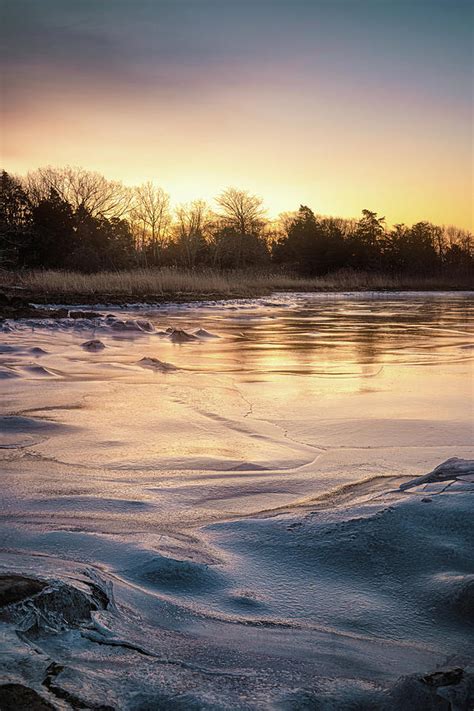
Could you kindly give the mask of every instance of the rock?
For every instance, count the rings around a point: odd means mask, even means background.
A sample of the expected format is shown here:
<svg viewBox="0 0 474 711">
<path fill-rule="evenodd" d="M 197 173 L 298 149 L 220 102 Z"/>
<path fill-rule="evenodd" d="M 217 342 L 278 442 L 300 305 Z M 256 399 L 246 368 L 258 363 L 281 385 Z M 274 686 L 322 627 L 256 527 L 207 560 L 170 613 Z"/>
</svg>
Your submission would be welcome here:
<svg viewBox="0 0 474 711">
<path fill-rule="evenodd" d="M 414 675 L 400 678 L 388 691 L 390 702 L 388 708 L 406 711 L 418 711 L 422 709 L 426 711 L 471 711 L 474 707 L 474 680 L 472 675 L 459 667 L 440 669 L 423 676 Z"/>
<path fill-rule="evenodd" d="M 203 338 L 214 339 L 219 338 L 219 337 L 205 330 L 205 329 L 200 328 L 194 332 L 194 335 L 198 337 L 199 338 Z"/>
<path fill-rule="evenodd" d="M 61 631 L 70 627 L 79 627 L 92 619 L 92 612 L 108 608 L 109 598 L 105 590 L 97 582 L 89 582 L 84 589 L 57 580 L 48 582 L 16 576 L 4 576 L 5 597 L 6 601 L 0 611 L 0 620 L 11 623 L 30 636 L 36 636 L 46 630 L 48 634 Z"/>
<path fill-rule="evenodd" d="M 60 319 L 67 318 L 69 315 L 68 310 L 64 308 L 50 310 L 46 309 L 40 309 L 35 308 L 31 317 L 34 318 L 56 318 Z"/>
<path fill-rule="evenodd" d="M 187 342 L 194 341 L 198 340 L 196 336 L 185 331 L 180 329 L 172 329 L 168 331 L 170 335 L 170 340 L 175 343 L 182 343 Z"/>
<path fill-rule="evenodd" d="M 23 297 L 13 296 L 0 292 L 0 320 L 6 319 L 31 318 L 67 318 L 68 314 L 68 309 L 55 309 L 53 310 L 41 308 L 37 308 L 30 303 Z"/>
<path fill-rule="evenodd" d="M 90 352 L 97 352 L 105 348 L 105 344 L 101 341 L 97 339 L 92 339 L 81 344 L 81 347 L 86 350 Z"/>
<path fill-rule="evenodd" d="M 97 318 L 103 315 L 99 313 L 91 311 L 70 311 L 66 308 L 50 309 L 33 305 L 25 296 L 10 295 L 0 291 L 0 320 L 7 319 L 31 318 L 34 319 L 64 319 L 69 317 L 73 319 L 86 318 Z"/>
<path fill-rule="evenodd" d="M 55 711 L 55 707 L 35 691 L 28 687 L 21 684 L 13 683 L 0 685 L 0 705 L 1 711 Z"/>
<path fill-rule="evenodd" d="M 421 680 L 429 686 L 436 687 L 445 686 L 459 683 L 463 679 L 464 672 L 462 668 L 456 667 L 457 668 L 446 670 L 439 670 L 424 676 Z"/>
<path fill-rule="evenodd" d="M 171 363 L 163 362 L 156 358 L 150 357 L 144 357 L 137 363 L 141 366 L 162 372 L 171 372 L 179 369 Z"/>
<path fill-rule="evenodd" d="M 44 687 L 50 691 L 56 698 L 64 700 L 72 709 L 90 709 L 94 711 L 115 711 L 114 707 L 109 705 L 105 705 L 83 698 L 57 681 L 57 677 L 65 671 L 65 667 L 53 661 L 46 670 L 46 676 L 42 683 Z"/>
<path fill-rule="evenodd" d="M 0 577 L 0 608 L 16 603 L 31 597 L 39 593 L 47 586 L 46 582 L 37 579 L 29 578 L 17 575 L 5 575 Z"/>
<path fill-rule="evenodd" d="M 80 318 L 89 319 L 94 319 L 100 317 L 101 315 L 96 312 L 92 311 L 69 311 L 68 316 L 73 319 L 82 319 Z"/>
<path fill-rule="evenodd" d="M 389 708 L 406 711 L 446 711 L 450 711 L 448 703 L 436 695 L 436 689 L 430 687 L 414 676 L 408 676 L 400 678 L 389 691 L 389 697 L 390 699 Z"/>
<path fill-rule="evenodd" d="M 155 328 L 151 322 L 145 319 L 137 319 L 136 322 L 139 327 L 144 331 L 149 333 L 154 332 Z"/>
<path fill-rule="evenodd" d="M 128 320 L 116 319 L 109 319 L 107 316 L 107 320 L 113 330 L 122 331 L 130 331 L 143 332 L 150 333 L 154 331 L 154 327 L 149 321 L 142 319 L 132 319 Z"/>
</svg>

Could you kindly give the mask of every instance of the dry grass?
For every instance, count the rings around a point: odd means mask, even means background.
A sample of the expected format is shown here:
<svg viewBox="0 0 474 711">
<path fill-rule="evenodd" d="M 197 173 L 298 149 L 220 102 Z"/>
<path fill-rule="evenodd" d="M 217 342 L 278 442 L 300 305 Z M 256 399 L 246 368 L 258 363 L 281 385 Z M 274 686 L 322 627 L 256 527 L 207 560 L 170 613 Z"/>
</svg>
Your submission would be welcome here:
<svg viewBox="0 0 474 711">
<path fill-rule="evenodd" d="M 225 294 L 250 288 L 250 282 L 238 283 L 235 277 L 210 271 L 197 272 L 181 271 L 170 269 L 139 269 L 116 272 L 101 272 L 90 274 L 60 271 L 33 271 L 14 275 L 16 285 L 32 292 L 53 294 L 57 293 L 90 295 L 97 294 L 122 294 L 135 295 L 152 294 L 163 295 L 181 293 L 194 293 L 213 292 Z M 0 284 L 12 283 L 10 274 L 6 282 L 0 276 Z"/>
<path fill-rule="evenodd" d="M 93 274 L 59 271 L 0 272 L 0 289 L 17 290 L 45 301 L 62 296 L 89 302 L 95 298 L 104 297 L 120 300 L 132 297 L 140 300 L 155 297 L 158 301 L 170 298 L 183 300 L 201 298 L 251 297 L 277 291 L 344 291 L 468 289 L 473 287 L 467 281 L 454 278 L 428 277 L 414 277 L 346 271 L 315 278 L 302 278 L 281 274 L 243 272 L 189 271 L 165 268 L 161 269 L 141 269 L 116 272 L 102 272 Z"/>
</svg>

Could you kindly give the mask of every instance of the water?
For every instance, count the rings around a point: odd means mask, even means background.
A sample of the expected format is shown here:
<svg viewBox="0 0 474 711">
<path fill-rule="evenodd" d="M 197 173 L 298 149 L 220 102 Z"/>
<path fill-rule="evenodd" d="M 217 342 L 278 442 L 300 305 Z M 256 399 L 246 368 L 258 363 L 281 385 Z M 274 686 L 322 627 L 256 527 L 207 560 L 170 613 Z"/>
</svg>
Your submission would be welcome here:
<svg viewBox="0 0 474 711">
<path fill-rule="evenodd" d="M 352 703 L 379 704 L 373 708 L 396 708 L 394 683 L 401 675 L 426 672 L 448 661 L 467 668 L 473 659 L 474 552 L 471 476 L 401 494 L 397 486 L 451 458 L 473 459 L 472 428 L 473 303 L 469 295 L 280 295 L 261 300 L 112 311 L 110 318 L 6 323 L 0 351 L 2 433 L 0 437 L 4 504 L 1 521 L 2 571 L 42 577 L 90 594 L 96 584 L 110 602 L 69 623 L 60 610 L 44 611 L 33 632 L 24 612 L 4 622 L 7 678 L 25 683 L 58 704 L 63 690 L 91 704 L 108 704 L 118 709 L 353 708 Z M 65 668 L 54 675 L 53 692 L 42 683 L 51 660 Z M 26 631 L 21 642 L 13 631 L 18 625 Z M 69 594 L 59 587 L 59 600 Z"/>
</svg>

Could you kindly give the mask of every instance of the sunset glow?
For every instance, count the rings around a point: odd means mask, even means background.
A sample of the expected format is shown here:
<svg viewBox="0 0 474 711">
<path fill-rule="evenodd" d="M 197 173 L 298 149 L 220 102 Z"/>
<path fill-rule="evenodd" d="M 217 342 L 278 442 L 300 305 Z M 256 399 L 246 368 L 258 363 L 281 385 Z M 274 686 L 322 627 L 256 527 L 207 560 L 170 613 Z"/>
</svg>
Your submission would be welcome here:
<svg viewBox="0 0 474 711">
<path fill-rule="evenodd" d="M 473 368 L 474 361 L 473 0 L 0 0 L 3 62 L 0 192 L 0 462 L 3 502 L 0 520 L 0 711 L 91 709 L 107 711 L 275 711 L 374 709 L 384 711 L 474 710 L 474 525 Z"/>
<path fill-rule="evenodd" d="M 463 0 L 448 2 L 360 0 L 235 3 L 206 1 L 111 2 L 6 0 L 4 7 L 5 55 L 3 165 L 9 171 L 22 174 L 43 165 L 80 165 L 131 185 L 152 179 L 170 193 L 174 204 L 196 198 L 212 199 L 225 185 L 238 185 L 262 196 L 271 216 L 307 203 L 318 213 L 352 217 L 367 207 L 387 216 L 388 223 L 428 220 L 472 228 L 472 4 Z"/>
</svg>

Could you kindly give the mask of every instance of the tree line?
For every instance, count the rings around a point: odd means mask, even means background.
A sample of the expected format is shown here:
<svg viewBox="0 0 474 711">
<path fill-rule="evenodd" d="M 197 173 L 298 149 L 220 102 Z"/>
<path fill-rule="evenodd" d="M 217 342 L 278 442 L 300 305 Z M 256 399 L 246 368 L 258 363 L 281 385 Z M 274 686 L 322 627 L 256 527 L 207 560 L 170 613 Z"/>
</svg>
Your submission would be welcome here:
<svg viewBox="0 0 474 711">
<path fill-rule="evenodd" d="M 150 182 L 131 188 L 91 171 L 68 167 L 62 169 L 46 167 L 18 178 L 2 170 L 0 177 L 0 266 L 5 269 L 44 268 L 76 270 L 85 272 L 140 267 L 173 266 L 190 269 L 209 266 L 217 269 L 276 268 L 307 276 L 322 275 L 342 269 L 418 274 L 433 274 L 444 272 L 463 275 L 471 271 L 474 264 L 474 241 L 471 232 L 453 227 L 442 227 L 423 221 L 410 226 L 398 224 L 390 229 L 376 212 L 364 209 L 359 220 L 320 216 L 303 204 L 296 212 L 281 214 L 277 220 L 269 220 L 262 200 L 248 191 L 228 188 L 215 198 L 214 208 L 200 199 L 171 209 L 170 195 Z"/>
</svg>

